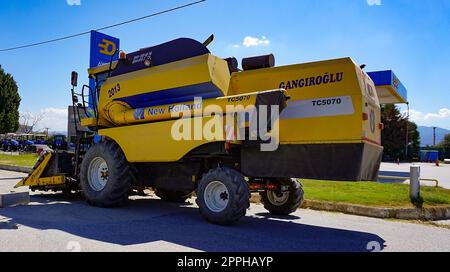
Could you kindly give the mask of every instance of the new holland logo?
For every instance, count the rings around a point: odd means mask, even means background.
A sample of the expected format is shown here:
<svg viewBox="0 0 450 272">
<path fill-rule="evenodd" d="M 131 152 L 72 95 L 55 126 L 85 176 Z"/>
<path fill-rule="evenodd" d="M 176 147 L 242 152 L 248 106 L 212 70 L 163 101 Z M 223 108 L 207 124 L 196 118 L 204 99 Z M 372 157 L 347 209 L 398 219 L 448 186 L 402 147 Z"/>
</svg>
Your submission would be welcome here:
<svg viewBox="0 0 450 272">
<path fill-rule="evenodd" d="M 117 45 L 113 42 L 106 39 L 102 39 L 102 43 L 98 44 L 99 48 L 102 50 L 98 51 L 102 54 L 110 56 L 114 55 L 117 49 Z"/>
</svg>

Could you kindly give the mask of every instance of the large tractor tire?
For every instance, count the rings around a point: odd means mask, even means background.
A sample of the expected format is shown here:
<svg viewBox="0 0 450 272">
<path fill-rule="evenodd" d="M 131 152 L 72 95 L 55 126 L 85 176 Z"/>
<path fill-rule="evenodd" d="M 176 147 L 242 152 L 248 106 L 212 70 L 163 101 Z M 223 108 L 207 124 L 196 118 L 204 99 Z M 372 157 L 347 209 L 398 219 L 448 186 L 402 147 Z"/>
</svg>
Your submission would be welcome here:
<svg viewBox="0 0 450 272">
<path fill-rule="evenodd" d="M 123 152 L 117 144 L 111 141 L 104 141 L 91 147 L 84 157 L 81 167 L 80 179 L 83 192 L 88 203 L 94 206 L 103 207 L 114 207 L 121 206 L 127 202 L 134 176 L 133 168 L 127 161 Z"/>
<path fill-rule="evenodd" d="M 155 194 L 164 201 L 178 203 L 182 203 L 186 202 L 186 200 L 192 197 L 193 192 L 191 191 L 174 191 L 159 188 L 155 189 Z"/>
<path fill-rule="evenodd" d="M 197 192 L 197 203 L 199 207 L 201 215 L 208 221 L 215 224 L 224 225 L 228 225 L 237 221 L 242 217 L 246 215 L 246 211 L 250 206 L 250 191 L 243 175 L 237 171 L 229 168 L 221 167 L 212 170 L 203 176 L 199 184 Z"/>
<path fill-rule="evenodd" d="M 281 186 L 286 188 L 287 190 L 283 192 L 278 191 L 268 190 L 260 193 L 262 201 L 266 210 L 268 210 L 271 214 L 276 215 L 286 216 L 296 211 L 302 204 L 304 200 L 304 192 L 302 186 L 298 180 L 294 179 L 290 179 L 281 181 Z"/>
</svg>

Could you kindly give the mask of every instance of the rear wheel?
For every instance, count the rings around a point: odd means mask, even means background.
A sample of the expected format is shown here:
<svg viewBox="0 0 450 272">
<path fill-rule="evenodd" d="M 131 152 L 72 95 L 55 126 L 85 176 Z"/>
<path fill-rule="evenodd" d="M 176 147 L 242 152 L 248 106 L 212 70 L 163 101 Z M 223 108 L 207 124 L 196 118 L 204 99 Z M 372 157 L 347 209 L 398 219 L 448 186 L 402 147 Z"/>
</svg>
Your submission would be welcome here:
<svg viewBox="0 0 450 272">
<path fill-rule="evenodd" d="M 115 143 L 111 141 L 105 141 L 91 147 L 84 157 L 81 167 L 80 179 L 82 189 L 88 203 L 95 206 L 104 207 L 111 207 L 123 205 L 128 200 L 128 196 L 134 176 L 132 170 L 132 165 L 129 164 L 119 146 Z"/>
<path fill-rule="evenodd" d="M 155 190 L 155 194 L 164 201 L 171 202 L 180 203 L 184 203 L 188 199 L 192 197 L 193 192 L 191 191 L 174 191 L 158 188 L 156 189 Z"/>
<path fill-rule="evenodd" d="M 228 168 L 219 167 L 205 174 L 199 183 L 199 186 L 197 192 L 197 203 L 199 207 L 201 215 L 207 220 L 212 223 L 223 225 L 227 225 L 238 221 L 241 217 L 245 216 L 246 212 L 250 205 L 250 194 L 248 186 L 242 174 L 235 170 Z"/>
<path fill-rule="evenodd" d="M 288 215 L 296 211 L 300 207 L 304 200 L 304 192 L 302 187 L 299 181 L 295 179 L 289 179 L 280 182 L 280 190 L 267 190 L 259 194 L 266 210 L 275 215 Z"/>
</svg>

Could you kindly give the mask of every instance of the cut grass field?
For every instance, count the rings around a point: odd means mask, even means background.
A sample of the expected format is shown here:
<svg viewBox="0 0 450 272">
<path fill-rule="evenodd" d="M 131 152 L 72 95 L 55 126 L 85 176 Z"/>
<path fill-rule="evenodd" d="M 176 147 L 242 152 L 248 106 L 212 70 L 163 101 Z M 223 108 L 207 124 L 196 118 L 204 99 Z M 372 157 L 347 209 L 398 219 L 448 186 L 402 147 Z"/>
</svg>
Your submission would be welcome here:
<svg viewBox="0 0 450 272">
<path fill-rule="evenodd" d="M 332 202 L 352 204 L 367 206 L 386 207 L 398 208 L 401 207 L 414 207 L 409 197 L 409 185 L 401 184 L 387 184 L 372 182 L 338 182 L 330 181 L 302 180 L 305 192 L 305 199 L 310 200 L 327 201 Z M 424 207 L 433 207 L 437 206 L 450 205 L 450 190 L 439 188 L 421 186 L 421 196 L 423 200 Z"/>
<path fill-rule="evenodd" d="M 37 161 L 38 157 L 36 154 L 31 154 L 13 155 L 6 153 L 2 154 L 0 154 L 0 165 L 18 166 L 23 167 L 33 167 Z"/>
</svg>

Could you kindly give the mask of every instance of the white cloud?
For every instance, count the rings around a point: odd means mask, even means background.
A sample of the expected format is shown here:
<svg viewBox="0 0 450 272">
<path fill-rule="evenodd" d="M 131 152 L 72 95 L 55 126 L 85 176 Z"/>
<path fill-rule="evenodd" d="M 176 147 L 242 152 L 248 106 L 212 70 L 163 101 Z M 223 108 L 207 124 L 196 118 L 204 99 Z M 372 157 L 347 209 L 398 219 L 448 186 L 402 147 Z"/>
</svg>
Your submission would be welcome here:
<svg viewBox="0 0 450 272">
<path fill-rule="evenodd" d="M 50 131 L 66 131 L 68 126 L 68 109 L 49 108 L 41 110 L 42 113 L 44 113 L 44 118 L 41 124 L 47 128 L 50 128 Z"/>
<path fill-rule="evenodd" d="M 80 6 L 81 4 L 81 0 L 66 0 L 67 4 L 70 6 L 75 6 L 73 5 Z"/>
<path fill-rule="evenodd" d="M 42 131 L 49 127 L 49 131 L 67 131 L 68 123 L 68 109 L 49 108 L 45 108 L 36 113 L 31 113 L 32 116 L 43 115 L 43 119 L 37 125 L 35 129 L 37 131 Z M 22 112 L 23 115 L 30 112 Z"/>
<path fill-rule="evenodd" d="M 433 121 L 439 120 L 450 119 L 450 109 L 446 108 L 442 108 L 438 113 L 425 113 L 414 110 L 410 110 L 410 119 L 416 122 Z"/>
<path fill-rule="evenodd" d="M 266 38 L 268 37 L 262 36 L 260 37 L 262 38 L 251 37 L 253 36 L 248 36 L 246 37 L 245 37 L 243 42 L 243 46 L 248 47 L 254 47 L 262 45 L 268 45 L 271 43 L 269 39 Z"/>
<path fill-rule="evenodd" d="M 366 0 L 368 5 L 373 6 L 380 6 L 382 4 L 382 0 Z"/>
</svg>

